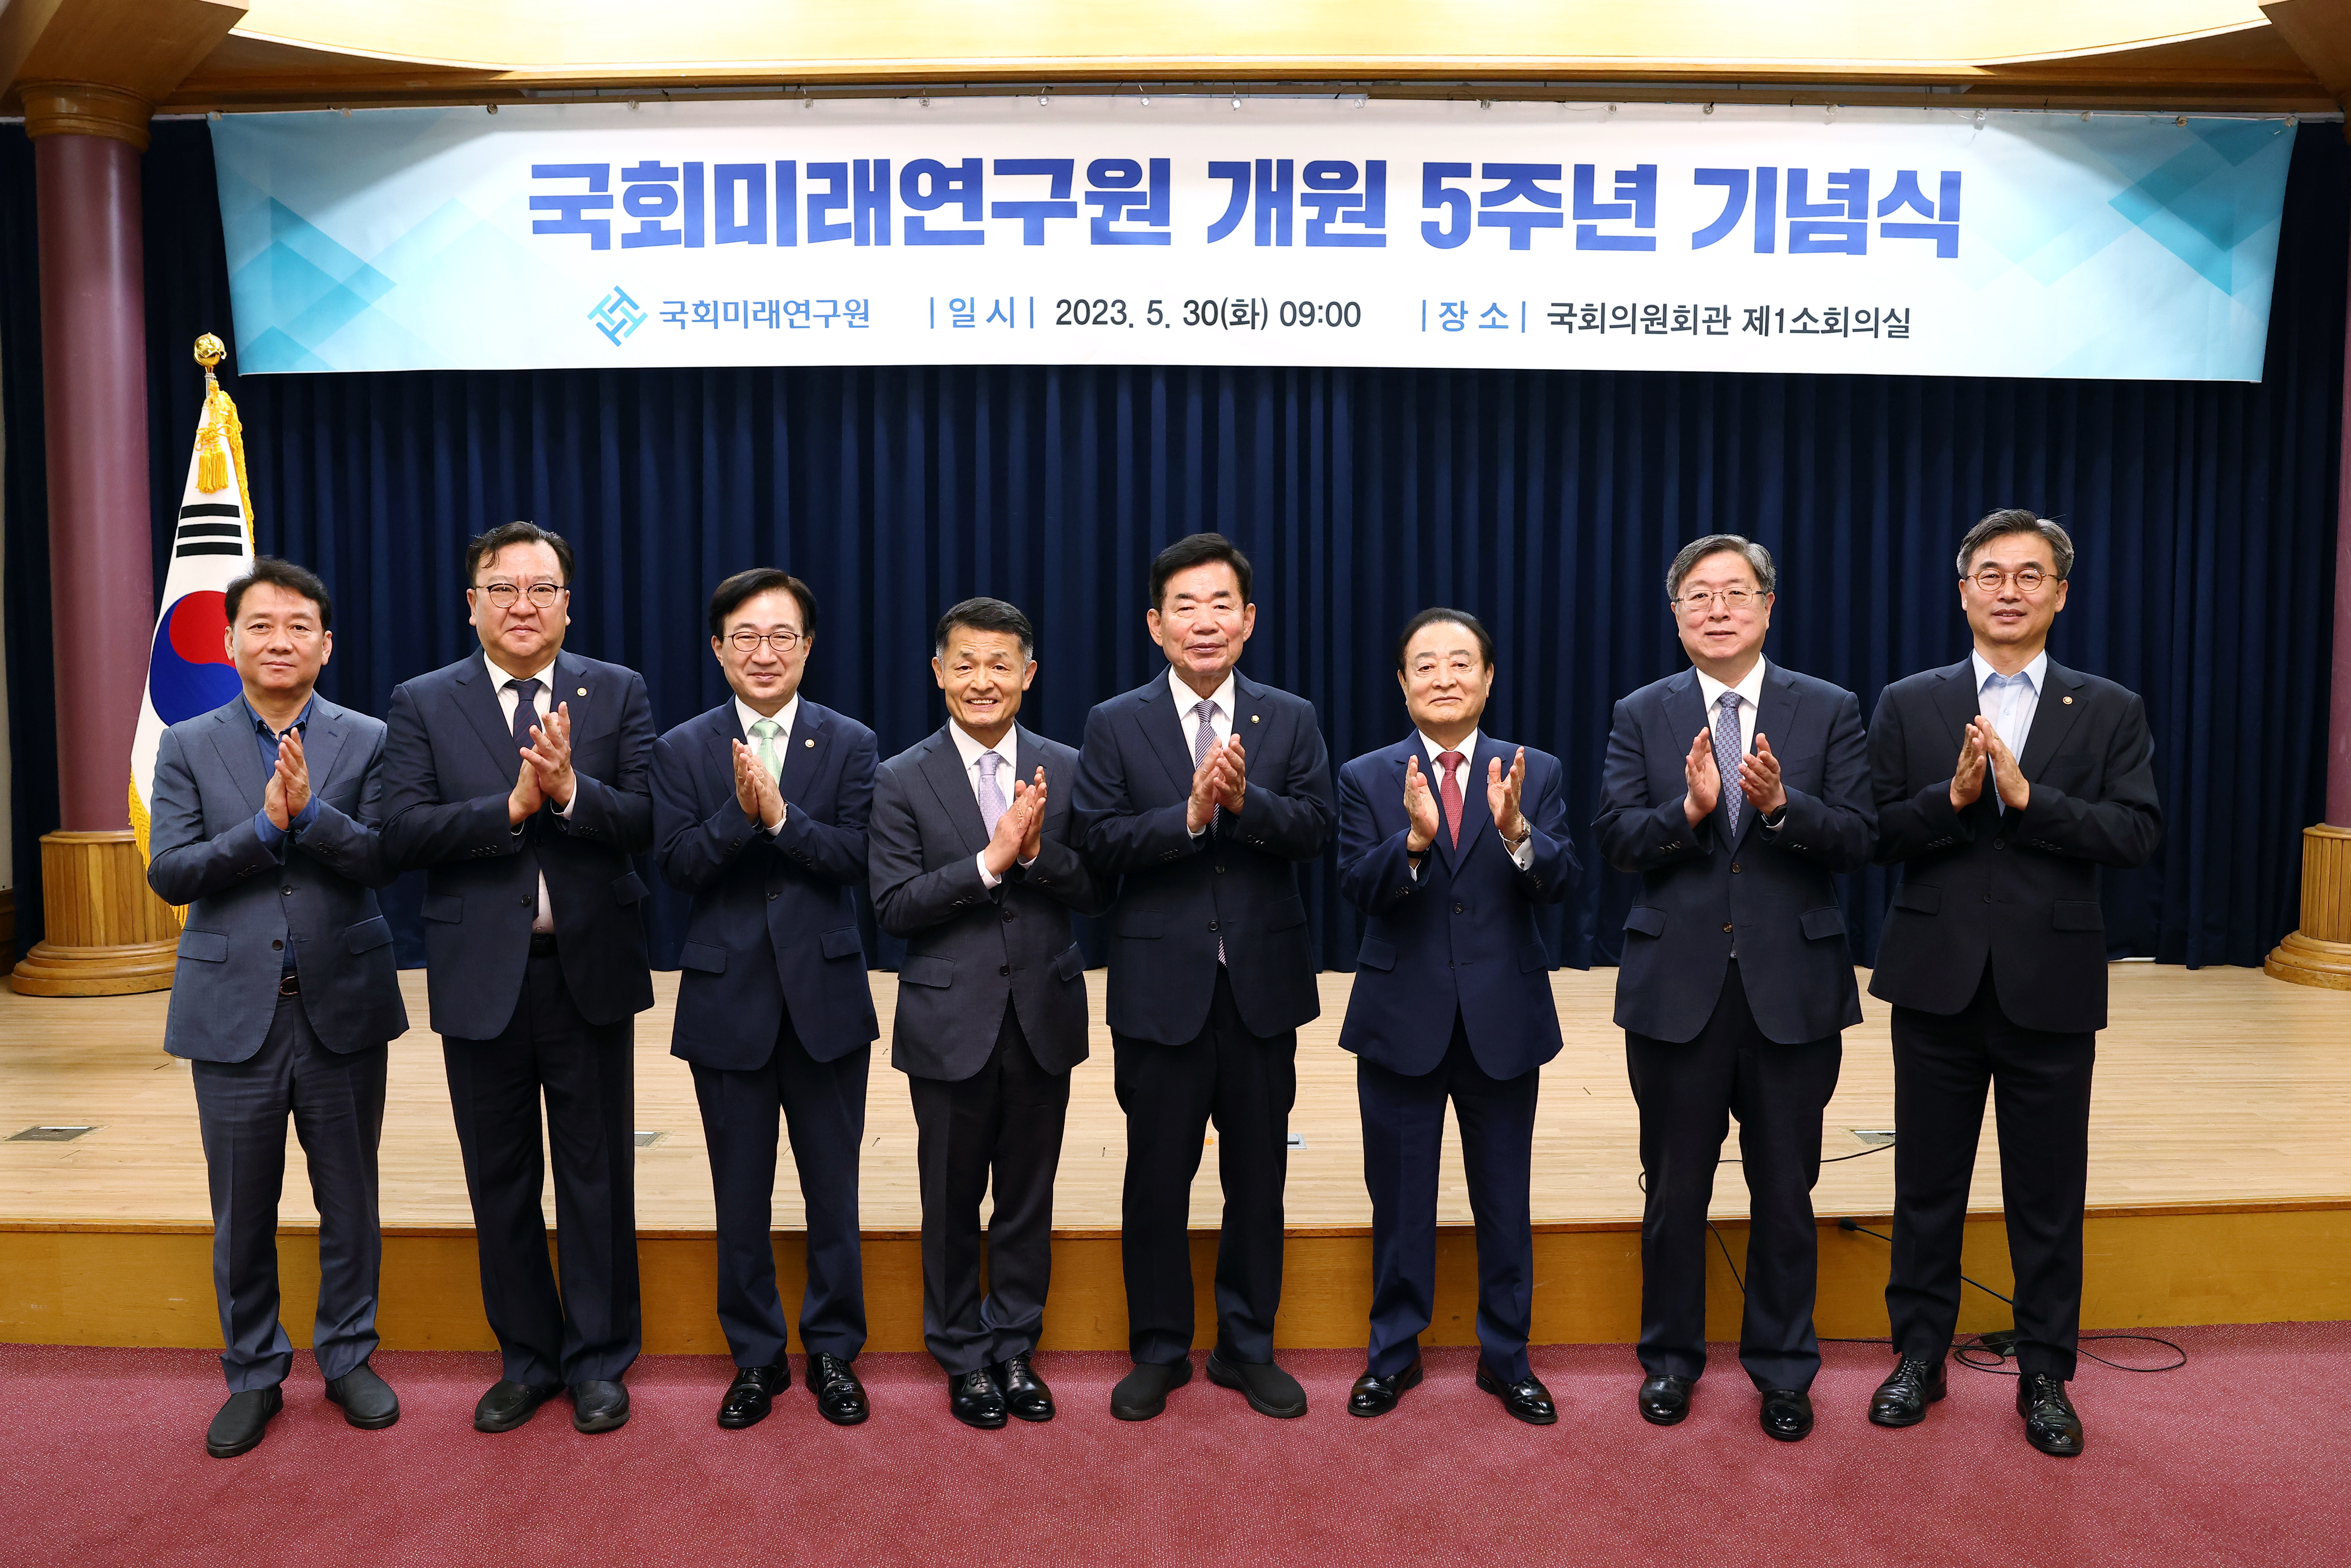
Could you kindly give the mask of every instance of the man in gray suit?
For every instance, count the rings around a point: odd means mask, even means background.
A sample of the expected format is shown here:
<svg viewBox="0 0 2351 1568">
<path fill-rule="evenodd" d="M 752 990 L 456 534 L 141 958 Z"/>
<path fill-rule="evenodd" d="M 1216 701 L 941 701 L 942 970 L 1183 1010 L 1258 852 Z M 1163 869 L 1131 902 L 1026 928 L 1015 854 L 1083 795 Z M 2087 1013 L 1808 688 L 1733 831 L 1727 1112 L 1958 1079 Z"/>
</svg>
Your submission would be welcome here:
<svg viewBox="0 0 2351 1568">
<path fill-rule="evenodd" d="M 371 891 L 391 882 L 378 831 L 385 725 L 313 695 L 319 674 L 332 653 L 331 603 L 320 580 L 305 569 L 265 556 L 226 590 L 227 646 L 244 691 L 225 706 L 170 727 L 160 740 L 152 794 L 149 883 L 166 903 L 188 906 L 166 1025 L 165 1050 L 191 1061 L 214 1223 L 214 1273 L 230 1396 L 207 1431 L 207 1452 L 228 1458 L 256 1447 L 282 1400 L 293 1351 L 280 1322 L 276 1232 L 289 1113 L 305 1152 L 319 1224 L 319 1282 L 313 1348 L 328 1393 L 352 1426 L 374 1430 L 397 1421 L 398 1399 L 371 1368 L 380 1259 L 377 1156 L 385 1095 L 386 1042 L 407 1029 L 389 930 Z"/>
<path fill-rule="evenodd" d="M 1015 716 L 1037 673 L 1032 626 L 1019 609 L 1000 600 L 975 597 L 948 610 L 936 627 L 933 669 L 950 716 L 943 729 L 879 768 L 868 834 L 871 894 L 882 927 L 907 939 L 895 1013 L 892 1061 L 907 1075 L 917 1122 L 925 1343 L 948 1376 L 950 1413 L 982 1430 L 1053 1417 L 1052 1396 L 1031 1364 L 1050 1281 L 1052 1194 L 1074 1066 L 1088 1055 L 1083 956 L 1073 938 L 1070 912 L 1098 915 L 1110 902 L 1068 841 L 1077 751 L 1018 726 Z M 994 1209 L 987 1233 L 988 1291 L 981 1297 L 979 1204 L 994 1176 Z"/>
</svg>

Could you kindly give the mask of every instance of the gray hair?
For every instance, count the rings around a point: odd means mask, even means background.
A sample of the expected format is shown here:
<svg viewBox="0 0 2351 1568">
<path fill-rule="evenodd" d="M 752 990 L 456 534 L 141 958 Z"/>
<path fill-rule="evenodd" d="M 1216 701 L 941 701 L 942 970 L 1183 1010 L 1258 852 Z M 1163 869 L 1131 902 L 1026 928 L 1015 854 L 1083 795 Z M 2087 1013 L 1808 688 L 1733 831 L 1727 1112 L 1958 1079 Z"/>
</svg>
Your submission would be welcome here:
<svg viewBox="0 0 2351 1568">
<path fill-rule="evenodd" d="M 1667 575 L 1669 602 L 1679 599 L 1682 583 L 1701 559 L 1717 553 L 1728 551 L 1742 554 L 1753 571 L 1761 591 L 1768 595 L 1775 591 L 1776 570 L 1768 549 L 1739 534 L 1717 533 L 1702 537 L 1683 547 L 1673 560 Z"/>
<path fill-rule="evenodd" d="M 2061 580 L 2067 580 L 2076 554 L 2069 535 L 2061 526 L 2025 508 L 2004 508 L 1990 512 L 1969 530 L 1959 545 L 1957 559 L 1959 575 L 1967 577 L 1975 555 L 1997 538 L 2016 534 L 2038 534 L 2048 541 L 2053 552 L 2054 575 Z"/>
</svg>

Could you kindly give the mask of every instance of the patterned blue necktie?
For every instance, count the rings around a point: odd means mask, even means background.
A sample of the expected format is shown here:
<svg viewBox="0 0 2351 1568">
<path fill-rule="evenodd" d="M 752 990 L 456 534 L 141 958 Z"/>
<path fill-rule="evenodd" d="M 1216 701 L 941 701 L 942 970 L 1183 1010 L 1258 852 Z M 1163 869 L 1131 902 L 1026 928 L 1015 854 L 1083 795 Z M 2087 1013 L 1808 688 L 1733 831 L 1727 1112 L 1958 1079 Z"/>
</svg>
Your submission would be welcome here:
<svg viewBox="0 0 2351 1568">
<path fill-rule="evenodd" d="M 1713 730 L 1713 747 L 1720 784 L 1720 799 L 1729 834 L 1735 839 L 1738 832 L 1744 798 L 1738 772 L 1743 750 L 1740 716 L 1740 698 L 1737 693 L 1726 691 L 1718 700 L 1718 715 Z"/>
</svg>

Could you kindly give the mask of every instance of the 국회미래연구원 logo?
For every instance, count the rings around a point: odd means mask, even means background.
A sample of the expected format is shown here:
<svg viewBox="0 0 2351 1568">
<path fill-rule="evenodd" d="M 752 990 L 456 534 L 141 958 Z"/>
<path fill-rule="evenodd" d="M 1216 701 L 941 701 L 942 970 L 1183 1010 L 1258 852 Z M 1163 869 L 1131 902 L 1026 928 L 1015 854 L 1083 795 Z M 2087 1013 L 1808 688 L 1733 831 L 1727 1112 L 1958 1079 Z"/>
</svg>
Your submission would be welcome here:
<svg viewBox="0 0 2351 1568">
<path fill-rule="evenodd" d="M 617 287 L 588 314 L 588 318 L 616 348 L 647 320 L 647 313 L 622 289 Z"/>
</svg>

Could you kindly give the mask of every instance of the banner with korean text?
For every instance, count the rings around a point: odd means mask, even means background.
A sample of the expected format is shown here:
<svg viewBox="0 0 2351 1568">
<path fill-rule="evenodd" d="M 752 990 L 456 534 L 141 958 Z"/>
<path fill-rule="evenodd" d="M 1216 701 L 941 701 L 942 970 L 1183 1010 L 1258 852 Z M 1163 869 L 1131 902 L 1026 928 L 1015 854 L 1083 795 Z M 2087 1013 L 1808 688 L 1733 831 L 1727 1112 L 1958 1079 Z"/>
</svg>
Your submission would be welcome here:
<svg viewBox="0 0 2351 1568">
<path fill-rule="evenodd" d="M 241 372 L 825 363 L 1181 363 L 1692 370 L 2220 380 L 2260 379 L 2293 128 L 2279 120 L 1681 106 L 1364 101 L 1361 98 L 1149 97 L 1121 96 L 570 105 L 226 116 L 213 124 Z"/>
</svg>

